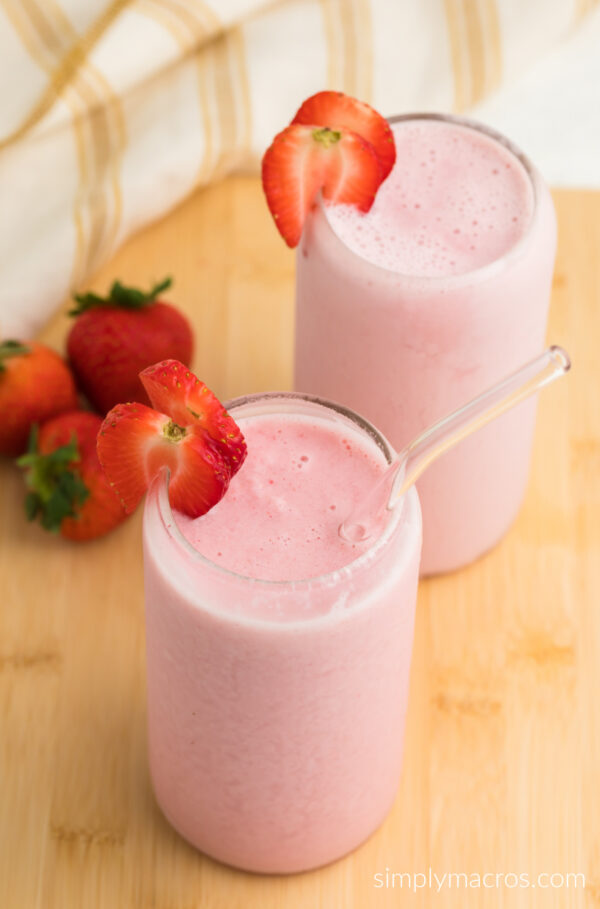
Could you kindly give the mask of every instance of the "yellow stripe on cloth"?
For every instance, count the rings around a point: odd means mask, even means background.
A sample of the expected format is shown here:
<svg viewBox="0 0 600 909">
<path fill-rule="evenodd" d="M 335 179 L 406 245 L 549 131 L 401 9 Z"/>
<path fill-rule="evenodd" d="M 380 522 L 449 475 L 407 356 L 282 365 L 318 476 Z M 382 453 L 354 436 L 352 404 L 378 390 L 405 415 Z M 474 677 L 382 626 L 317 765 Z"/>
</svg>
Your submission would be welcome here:
<svg viewBox="0 0 600 909">
<path fill-rule="evenodd" d="M 482 0 L 482 17 L 486 48 L 486 73 L 485 90 L 486 94 L 498 88 L 502 80 L 502 46 L 500 24 L 497 5 L 498 0 Z"/>
<path fill-rule="evenodd" d="M 338 32 L 335 14 L 334 5 L 335 0 L 320 0 L 320 4 L 322 12 L 326 47 L 327 69 L 327 88 L 341 90 L 342 86 L 342 80 L 339 71 L 338 36 Z"/>
<path fill-rule="evenodd" d="M 71 40 L 74 33 L 63 17 L 55 17 L 60 24 L 61 40 L 55 42 L 54 35 L 39 27 L 37 14 L 31 15 L 31 6 L 10 0 L 1 0 L 4 8 L 11 11 L 11 20 L 25 46 L 33 58 L 40 62 L 44 69 L 51 75 L 66 41 Z M 76 152 L 80 177 L 85 171 L 85 143 L 82 122 L 79 116 L 81 105 L 72 91 L 65 90 L 62 95 L 71 113 L 74 131 Z M 75 204 L 73 215 L 75 231 L 75 263 L 82 261 L 84 253 L 84 234 L 82 214 Z"/>
<path fill-rule="evenodd" d="M 82 109 L 79 116 L 75 116 L 73 125 L 77 135 L 78 149 L 82 151 L 79 187 L 74 206 L 74 217 L 77 227 L 82 229 L 82 242 L 71 271 L 71 285 L 76 287 L 90 271 L 95 269 L 113 248 L 122 217 L 122 194 L 120 176 L 122 156 L 126 146 L 126 133 L 121 103 L 102 73 L 86 57 L 75 72 L 69 86 L 82 101 Z M 43 0 L 47 15 L 52 17 L 52 25 L 56 31 L 63 30 L 64 36 L 72 43 L 77 40 L 76 32 L 56 0 Z"/>
<path fill-rule="evenodd" d="M 152 16 L 164 24 L 168 22 L 171 31 L 187 50 L 194 47 L 199 75 L 199 100 L 205 140 L 205 151 L 200 165 L 196 182 L 201 184 L 228 172 L 249 150 L 251 138 L 251 106 L 243 37 L 241 28 L 232 28 L 224 32 L 213 10 L 201 0 L 143 0 L 139 7 L 144 13 Z"/>
<path fill-rule="evenodd" d="M 191 9 L 200 16 L 206 27 L 211 35 L 216 33 L 222 29 L 222 23 L 216 11 L 204 0 L 175 0 L 180 6 Z"/>
<path fill-rule="evenodd" d="M 184 47 L 188 50 L 200 46 L 216 35 L 221 29 L 220 24 L 214 16 L 206 13 L 203 5 L 194 0 L 188 2 L 177 0 L 146 0 L 142 7 L 148 14 L 153 16 L 164 24 L 171 22 L 167 27 L 172 30 L 172 23 L 180 23 L 174 27 L 181 33 L 179 26 L 183 26 L 184 32 L 187 36 Z"/>
<path fill-rule="evenodd" d="M 252 107 L 246 55 L 246 48 L 242 27 L 231 29 L 232 52 L 234 60 L 234 70 L 237 76 L 237 103 L 236 107 L 238 112 L 238 157 L 244 159 L 250 153 L 252 136 Z"/>
<path fill-rule="evenodd" d="M 18 0 L 0 0 L 0 4 L 28 53 L 33 60 L 47 73 L 51 73 L 54 59 L 52 54 L 44 42 L 40 40 L 39 34 L 27 13 L 23 4 Z M 9 140 L 4 140 L 0 145 L 7 145 Z"/>
<path fill-rule="evenodd" d="M 73 270 L 73 283 L 77 284 L 87 274 L 96 269 L 113 248 L 122 218 L 122 193 L 120 179 L 121 163 L 127 140 L 124 119 L 120 99 L 116 96 L 100 71 L 90 63 L 86 63 L 77 73 L 73 86 L 85 103 L 87 110 L 82 116 L 83 131 L 85 138 L 88 167 L 82 172 L 77 204 L 85 218 L 86 230 L 83 261 L 75 263 Z"/>
<path fill-rule="evenodd" d="M 484 95 L 485 87 L 485 49 L 481 18 L 478 0 L 463 0 L 461 8 L 466 34 L 467 51 L 470 74 L 470 92 L 467 104 L 474 104 Z"/>
<path fill-rule="evenodd" d="M 71 284 L 77 284 L 89 271 L 94 269 L 112 247 L 120 224 L 122 208 L 122 197 L 120 183 L 120 163 L 125 144 L 125 129 L 120 103 L 102 75 L 86 58 L 82 58 L 59 93 L 71 111 L 79 169 L 79 184 L 73 207 L 76 241 L 76 252 L 71 271 Z M 22 0 L 22 12 L 27 21 L 29 35 L 34 37 L 39 52 L 48 66 L 54 67 L 79 44 L 77 33 L 56 0 L 44 0 L 43 10 L 38 0 Z"/>
<path fill-rule="evenodd" d="M 52 67 L 56 66 L 67 49 L 77 41 L 77 33 L 63 11 L 54 0 L 45 0 L 46 14 L 50 21 L 50 33 L 37 29 L 38 38 L 42 41 L 46 33 L 45 52 L 51 59 Z M 78 165 L 79 184 L 80 186 L 86 169 L 86 146 L 82 114 L 85 115 L 85 104 L 73 84 L 64 86 L 62 97 L 70 110 Z M 71 272 L 70 284 L 73 286 L 75 275 L 80 273 L 83 278 L 83 263 L 85 255 L 85 236 L 83 212 L 76 202 L 78 194 L 73 204 L 73 218 L 76 243 Z M 30 22 L 34 28 L 38 20 L 34 4 L 29 0 Z M 54 44 L 49 34 L 55 35 L 57 40 Z"/>
<path fill-rule="evenodd" d="M 452 65 L 454 89 L 454 108 L 459 111 L 466 108 L 469 88 L 466 64 L 466 54 L 463 48 L 462 25 L 462 0 L 444 0 L 444 6 L 448 31 Z"/>
<path fill-rule="evenodd" d="M 575 20 L 578 21 L 584 18 L 600 1 L 600 0 L 576 0 Z"/>
<path fill-rule="evenodd" d="M 138 0 L 138 8 L 145 14 L 166 27 L 181 47 L 183 55 L 196 48 L 195 57 L 198 75 L 198 95 L 204 140 L 204 150 L 199 167 L 198 183 L 207 183 L 213 168 L 214 148 L 214 130 L 209 108 L 209 98 L 207 84 L 207 68 L 204 54 L 197 49 L 209 35 L 207 24 L 196 15 L 192 15 L 189 8 L 183 7 L 174 0 Z M 201 11 L 199 5 L 195 12 Z"/>
<path fill-rule="evenodd" d="M 161 0 L 136 0 L 135 5 L 135 10 L 147 17 L 151 18 L 168 31 L 179 46 L 183 54 L 187 54 L 194 45 L 194 39 L 189 29 L 181 22 L 179 17 L 173 14 L 169 6 L 165 7 Z"/>
<path fill-rule="evenodd" d="M 109 27 L 131 0 L 114 0 L 83 35 L 77 39 L 63 55 L 51 74 L 46 89 L 22 122 L 11 134 L 0 141 L 0 150 L 24 136 L 42 119 L 75 76 L 79 68 L 85 61 L 87 55 Z M 7 10 L 9 16 L 8 8 L 20 6 L 26 14 L 26 8 L 17 0 L 0 0 Z"/>
<path fill-rule="evenodd" d="M 373 65 L 371 7 L 371 0 L 321 0 L 321 4 L 327 52 L 328 88 L 342 91 L 364 100 L 370 100 L 372 96 Z"/>
<path fill-rule="evenodd" d="M 454 80 L 454 108 L 460 111 L 474 104 L 499 84 L 502 72 L 502 60 L 500 28 L 496 4 L 496 0 L 444 0 Z"/>
<path fill-rule="evenodd" d="M 233 49 L 232 43 L 229 33 L 220 36 L 206 49 L 213 69 L 214 107 L 217 113 L 219 141 L 220 145 L 218 158 L 215 164 L 213 175 L 217 179 L 225 174 L 234 160 L 237 149 L 238 135 L 238 123 L 236 113 L 236 101 L 234 81 L 234 62 L 232 53 Z"/>
<path fill-rule="evenodd" d="M 353 0 L 349 0 L 345 3 L 338 0 L 338 26 L 341 36 L 343 87 L 346 92 L 355 97 L 358 95 L 356 82 L 358 49 L 357 51 L 356 32 L 354 20 L 355 9 Z"/>
<path fill-rule="evenodd" d="M 60 37 L 62 48 L 64 52 L 78 37 L 77 33 L 67 15 L 56 0 L 41 0 L 42 7 L 46 10 L 47 14 L 50 18 L 50 22 L 51 26 Z"/>
<path fill-rule="evenodd" d="M 354 24 L 357 35 L 357 45 L 359 50 L 356 61 L 357 73 L 356 79 L 357 89 L 357 95 L 360 99 L 371 103 L 373 98 L 374 57 L 373 52 L 372 17 L 372 7 L 371 0 L 355 0 L 356 11 Z"/>
<path fill-rule="evenodd" d="M 45 13 L 33 0 L 19 0 L 24 15 L 29 20 L 48 59 L 52 61 L 54 67 L 60 60 L 63 54 L 69 47 L 73 39 L 71 35 L 63 27 L 63 21 L 55 29 L 46 9 Z"/>
</svg>

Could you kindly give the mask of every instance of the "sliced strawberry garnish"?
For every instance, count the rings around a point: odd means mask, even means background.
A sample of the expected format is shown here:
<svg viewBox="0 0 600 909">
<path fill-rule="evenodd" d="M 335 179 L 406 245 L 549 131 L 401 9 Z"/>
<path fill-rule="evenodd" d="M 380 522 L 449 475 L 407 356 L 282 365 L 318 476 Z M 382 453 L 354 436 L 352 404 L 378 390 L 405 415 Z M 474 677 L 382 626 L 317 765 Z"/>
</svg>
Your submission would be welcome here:
<svg viewBox="0 0 600 909">
<path fill-rule="evenodd" d="M 162 413 L 167 414 L 179 425 L 197 424 L 209 433 L 229 465 L 232 477 L 241 466 L 246 456 L 246 445 L 241 431 L 218 399 L 205 384 L 198 379 L 185 365 L 176 360 L 165 360 L 147 368 L 140 373 L 140 378 L 153 406 Z"/>
<path fill-rule="evenodd" d="M 380 161 L 382 181 L 388 176 L 395 162 L 396 152 L 393 133 L 387 121 L 369 105 L 343 93 L 334 91 L 322 91 L 310 97 L 303 103 L 292 121 L 294 123 L 326 127 L 336 130 L 349 130 L 359 135 L 373 147 Z"/>
<path fill-rule="evenodd" d="M 381 170 L 378 158 L 370 144 L 357 134 L 344 130 L 295 124 L 288 127 L 277 135 L 263 157 L 262 168 L 262 181 L 269 208 L 279 230 L 288 245 L 293 247 L 298 244 L 307 214 L 318 191 L 322 190 L 324 199 L 341 204 L 353 204 L 363 211 L 369 211 L 381 181 Z"/>
<path fill-rule="evenodd" d="M 169 417 L 141 404 L 118 404 L 107 415 L 98 434 L 97 448 L 99 459 L 110 482 L 115 487 L 128 513 L 135 509 L 152 480 L 164 466 L 170 470 L 169 495 L 171 506 L 195 518 L 205 513 L 219 501 L 227 490 L 231 476 L 230 467 L 209 433 L 197 423 L 181 426 Z"/>
</svg>

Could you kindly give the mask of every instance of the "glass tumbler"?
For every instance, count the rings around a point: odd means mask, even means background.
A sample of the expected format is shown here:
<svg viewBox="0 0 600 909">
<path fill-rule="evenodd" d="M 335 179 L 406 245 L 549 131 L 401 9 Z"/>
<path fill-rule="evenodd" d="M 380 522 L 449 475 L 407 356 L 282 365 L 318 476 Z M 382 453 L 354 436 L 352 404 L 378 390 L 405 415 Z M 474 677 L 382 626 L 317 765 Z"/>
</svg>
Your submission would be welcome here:
<svg viewBox="0 0 600 909">
<path fill-rule="evenodd" d="M 352 562 L 328 575 L 292 581 L 267 581 L 236 574 L 212 562 L 195 550 L 179 532 L 169 505 L 167 477 L 155 479 L 145 506 L 144 533 L 149 751 L 151 774 L 157 801 L 171 824 L 197 848 L 220 861 L 255 872 L 296 872 L 328 863 L 356 847 L 382 822 L 393 802 L 400 775 L 421 541 L 421 519 L 417 492 L 410 489 L 401 507 L 393 511 L 379 538 Z M 330 421 L 343 433 L 353 426 L 389 461 L 394 453 L 385 438 L 367 422 L 345 408 L 295 394 L 266 394 L 236 400 L 227 406 L 235 420 L 267 414 L 300 414 Z"/>
</svg>

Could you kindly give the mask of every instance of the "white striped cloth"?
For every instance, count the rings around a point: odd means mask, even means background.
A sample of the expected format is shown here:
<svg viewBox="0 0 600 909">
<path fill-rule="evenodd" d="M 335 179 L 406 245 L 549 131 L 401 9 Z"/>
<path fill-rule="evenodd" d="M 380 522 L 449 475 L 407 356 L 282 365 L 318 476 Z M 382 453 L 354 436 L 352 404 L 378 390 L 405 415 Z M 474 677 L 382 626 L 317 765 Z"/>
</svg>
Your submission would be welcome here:
<svg viewBox="0 0 600 909">
<path fill-rule="evenodd" d="M 0 334 L 29 338 L 73 288 L 77 288 L 133 231 L 167 211 L 195 188 L 234 170 L 256 171 L 264 148 L 307 95 L 324 88 L 338 88 L 372 103 L 385 115 L 417 109 L 465 110 L 511 79 L 576 26 L 597 0 L 247 0 L 0 0 Z"/>
</svg>

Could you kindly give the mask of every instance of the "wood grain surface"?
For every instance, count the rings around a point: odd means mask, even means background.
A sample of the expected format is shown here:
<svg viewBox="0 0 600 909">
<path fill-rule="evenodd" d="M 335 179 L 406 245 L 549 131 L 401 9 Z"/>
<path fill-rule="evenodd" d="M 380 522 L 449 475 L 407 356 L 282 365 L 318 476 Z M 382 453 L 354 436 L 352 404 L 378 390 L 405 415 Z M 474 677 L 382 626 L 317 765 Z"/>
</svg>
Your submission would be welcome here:
<svg viewBox="0 0 600 909">
<path fill-rule="evenodd" d="M 146 762 L 143 600 L 139 513 L 106 539 L 83 545 L 68 544 L 26 524 L 21 510 L 22 482 L 11 464 L 0 464 L 0 908 L 5 909 L 363 909 L 382 907 L 600 907 L 600 195 L 588 192 L 556 192 L 561 233 L 548 340 L 565 345 L 575 361 L 571 376 L 542 395 L 531 480 L 526 501 L 515 527 L 496 550 L 466 570 L 420 584 L 404 773 L 395 807 L 381 829 L 351 856 L 320 871 L 275 879 L 241 873 L 213 862 L 193 850 L 165 822 L 152 799 Z M 177 280 L 171 297 L 190 315 L 197 335 L 196 370 L 221 397 L 291 386 L 294 260 L 271 225 L 256 179 L 236 177 L 195 196 L 168 217 L 131 240 L 91 285 L 103 290 L 115 276 L 144 284 L 169 272 Z M 407 884 L 376 888 L 374 874 L 392 872 L 529 874 L 578 872 L 586 875 L 586 886 L 519 888 L 509 886 L 465 890 L 462 886 L 407 891 Z M 60 349 L 69 323 L 63 311 L 45 331 L 42 338 Z"/>
</svg>

